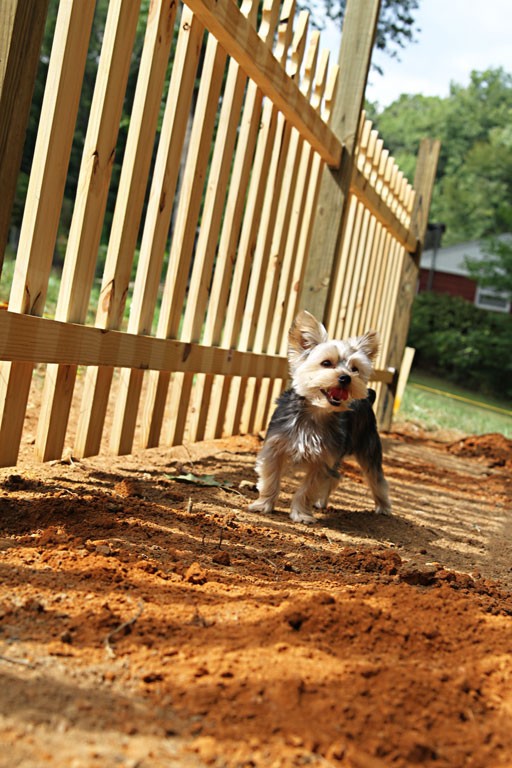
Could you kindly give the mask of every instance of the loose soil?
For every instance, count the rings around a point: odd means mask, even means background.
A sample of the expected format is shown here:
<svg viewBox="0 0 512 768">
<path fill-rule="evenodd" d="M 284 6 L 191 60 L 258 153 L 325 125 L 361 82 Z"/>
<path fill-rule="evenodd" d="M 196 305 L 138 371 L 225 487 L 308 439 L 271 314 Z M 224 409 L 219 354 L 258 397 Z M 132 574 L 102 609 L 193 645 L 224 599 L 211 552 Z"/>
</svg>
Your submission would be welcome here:
<svg viewBox="0 0 512 768">
<path fill-rule="evenodd" d="M 310 527 L 292 524 L 286 512 L 294 482 L 287 478 L 276 513 L 265 516 L 248 513 L 247 504 L 255 497 L 253 464 L 260 444 L 257 438 L 245 437 L 114 458 L 105 456 L 38 466 L 24 449 L 19 467 L 0 470 L 0 679 L 0 766 L 36 768 L 211 766 L 215 768 L 301 766 L 480 768 L 512 767 L 512 525 L 510 475 L 511 443 L 499 435 L 443 441 L 406 424 L 383 437 L 386 471 L 395 508 L 392 517 L 376 516 L 356 465 L 347 462 L 345 477 L 328 510 Z"/>
</svg>

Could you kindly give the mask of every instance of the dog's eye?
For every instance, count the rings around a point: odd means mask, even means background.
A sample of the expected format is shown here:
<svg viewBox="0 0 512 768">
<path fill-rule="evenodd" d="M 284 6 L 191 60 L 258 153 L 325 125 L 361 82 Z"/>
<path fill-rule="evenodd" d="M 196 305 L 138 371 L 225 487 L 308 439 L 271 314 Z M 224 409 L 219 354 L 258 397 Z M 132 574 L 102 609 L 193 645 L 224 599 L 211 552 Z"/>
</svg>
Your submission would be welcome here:
<svg viewBox="0 0 512 768">
<path fill-rule="evenodd" d="M 351 370 L 352 373 L 359 373 L 359 368 L 357 367 L 358 366 L 352 365 L 350 370 Z"/>
<path fill-rule="evenodd" d="M 333 367 L 333 363 L 329 360 L 325 360 L 320 364 L 324 367 L 327 368 L 331 368 Z"/>
</svg>

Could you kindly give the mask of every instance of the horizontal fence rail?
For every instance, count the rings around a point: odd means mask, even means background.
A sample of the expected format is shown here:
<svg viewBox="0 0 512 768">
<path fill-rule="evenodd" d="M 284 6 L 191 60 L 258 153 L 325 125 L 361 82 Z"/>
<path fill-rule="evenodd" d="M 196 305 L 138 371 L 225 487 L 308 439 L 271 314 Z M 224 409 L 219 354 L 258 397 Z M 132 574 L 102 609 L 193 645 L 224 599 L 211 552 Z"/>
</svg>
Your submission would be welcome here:
<svg viewBox="0 0 512 768">
<path fill-rule="evenodd" d="M 106 4 L 80 0 L 49 0 L 49 17 L 55 20 L 44 96 L 37 115 L 37 134 L 6 305 L 0 317 L 0 466 L 16 463 L 36 366 L 41 403 L 34 451 L 42 461 L 61 457 L 74 403 L 79 402 L 73 453 L 78 457 L 99 453 L 108 428 L 109 449 L 121 455 L 135 446 L 167 445 L 264 429 L 276 397 L 287 383 L 287 331 L 300 307 L 308 307 L 308 274 L 316 248 L 314 229 L 326 177 L 348 190 L 345 204 L 331 213 L 341 224 L 321 313 L 330 333 L 351 336 L 372 326 L 378 328 L 383 342 L 375 375 L 382 411 L 395 383 L 402 341 L 393 330 L 405 274 L 410 284 L 429 201 L 428 184 L 417 193 L 405 179 L 363 114 L 355 141 L 345 141 L 333 122 L 340 96 L 347 87 L 304 11 L 295 15 L 295 0 L 243 0 L 239 8 L 232 0 L 188 0 L 182 3 L 111 0 Z M 344 40 L 354 38 L 365 10 L 361 8 L 343 31 Z M 69 218 L 70 159 L 79 157 Z M 49 288 L 57 281 L 56 303 L 50 301 Z M 95 40 L 102 40 L 96 55 L 90 54 Z M 95 276 L 101 274 L 101 288 L 94 292 Z M 6 266 L 14 259 L 8 250 Z"/>
<path fill-rule="evenodd" d="M 281 356 L 246 352 L 133 334 L 119 331 L 111 331 L 5 311 L 0 313 L 0 359 L 35 363 L 53 363 L 82 366 L 93 365 L 109 365 L 115 358 L 117 366 L 141 370 L 189 372 L 237 376 L 267 376 L 271 378 L 287 378 L 287 360 Z M 394 371 L 376 371 L 373 380 L 391 383 Z"/>
</svg>

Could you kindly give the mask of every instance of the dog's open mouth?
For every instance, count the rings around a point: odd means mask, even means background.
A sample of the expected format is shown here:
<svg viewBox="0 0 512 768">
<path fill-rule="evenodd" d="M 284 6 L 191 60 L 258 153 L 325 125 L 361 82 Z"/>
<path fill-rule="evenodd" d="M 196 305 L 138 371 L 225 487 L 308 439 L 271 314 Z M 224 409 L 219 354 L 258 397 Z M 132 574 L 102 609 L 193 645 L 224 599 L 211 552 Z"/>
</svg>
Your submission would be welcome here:
<svg viewBox="0 0 512 768">
<path fill-rule="evenodd" d="M 348 400 L 349 396 L 349 390 L 344 388 L 338 387 L 334 387 L 326 390 L 321 390 L 324 395 L 327 399 L 330 404 L 334 406 L 339 406 L 344 401 Z"/>
</svg>

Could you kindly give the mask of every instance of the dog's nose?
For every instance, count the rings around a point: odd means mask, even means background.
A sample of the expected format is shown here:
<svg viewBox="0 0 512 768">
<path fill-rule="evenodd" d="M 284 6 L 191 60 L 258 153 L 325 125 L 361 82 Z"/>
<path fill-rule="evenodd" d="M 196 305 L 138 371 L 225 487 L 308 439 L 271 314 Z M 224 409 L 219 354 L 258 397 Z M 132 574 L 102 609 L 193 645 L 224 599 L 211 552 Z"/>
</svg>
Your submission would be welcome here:
<svg viewBox="0 0 512 768">
<path fill-rule="evenodd" d="M 351 383 L 351 379 L 350 375 L 346 374 L 342 374 L 344 375 L 340 375 L 338 380 L 341 387 L 346 387 Z"/>
</svg>

